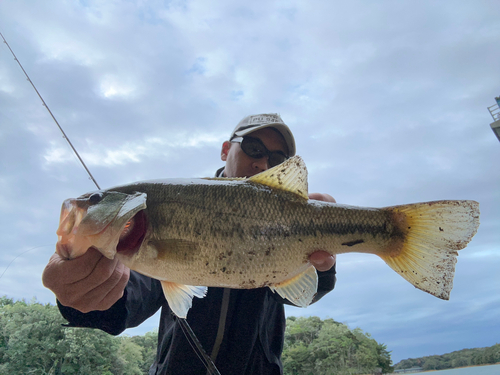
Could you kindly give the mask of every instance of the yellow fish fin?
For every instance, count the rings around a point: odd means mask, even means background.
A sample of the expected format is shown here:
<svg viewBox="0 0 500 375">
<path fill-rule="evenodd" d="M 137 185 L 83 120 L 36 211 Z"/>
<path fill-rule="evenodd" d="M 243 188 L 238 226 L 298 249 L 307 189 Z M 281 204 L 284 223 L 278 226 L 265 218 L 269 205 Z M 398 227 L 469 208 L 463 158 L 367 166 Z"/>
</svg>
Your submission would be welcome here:
<svg viewBox="0 0 500 375">
<path fill-rule="evenodd" d="M 196 286 L 191 286 L 179 284 L 162 280 L 160 280 L 165 297 L 171 310 L 180 318 L 186 318 L 188 312 L 192 305 L 192 301 L 193 297 L 204 298 L 207 292 L 208 287 Z"/>
<path fill-rule="evenodd" d="M 301 157 L 296 155 L 297 156 L 292 157 L 281 164 L 249 178 L 248 181 L 265 185 L 275 189 L 282 190 L 293 193 L 304 199 L 309 199 L 308 192 L 307 169 L 304 162 Z"/>
<path fill-rule="evenodd" d="M 427 292 L 441 299 L 448 300 L 453 284 L 454 272 L 458 254 L 457 250 L 463 249 L 475 234 L 479 225 L 479 204 L 474 201 L 437 201 L 383 208 L 385 210 L 392 211 L 396 220 L 400 222 L 400 229 L 404 236 L 403 244 L 399 250 L 382 254 L 378 254 L 389 266 L 417 288 Z"/>
<path fill-rule="evenodd" d="M 306 307 L 311 304 L 313 298 L 317 292 L 318 280 L 317 273 L 315 267 L 311 265 L 305 271 L 290 279 L 274 285 L 271 285 L 270 288 L 273 292 L 277 292 L 281 297 L 287 299 L 296 305 L 302 307 Z"/>
</svg>

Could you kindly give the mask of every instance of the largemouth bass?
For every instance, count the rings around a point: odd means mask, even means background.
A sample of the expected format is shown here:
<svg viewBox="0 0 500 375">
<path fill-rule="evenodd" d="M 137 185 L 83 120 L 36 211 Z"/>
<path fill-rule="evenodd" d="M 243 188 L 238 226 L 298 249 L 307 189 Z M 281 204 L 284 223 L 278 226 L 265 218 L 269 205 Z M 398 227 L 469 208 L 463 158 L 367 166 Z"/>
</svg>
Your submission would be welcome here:
<svg viewBox="0 0 500 375">
<path fill-rule="evenodd" d="M 186 317 L 194 296 L 204 297 L 208 286 L 235 288 L 253 288 L 268 287 L 296 305 L 304 307 L 310 304 L 317 290 L 317 274 L 307 257 L 317 250 L 324 250 L 333 255 L 350 252 L 372 253 L 379 256 L 394 270 L 416 287 L 442 299 L 448 299 L 452 287 L 457 251 L 465 247 L 477 231 L 479 223 L 479 204 L 473 201 L 440 201 L 381 208 L 365 208 L 308 200 L 307 171 L 301 157 L 295 156 L 280 165 L 247 179 L 216 178 L 184 180 L 173 179 L 139 182 L 90 193 L 65 201 L 62 207 L 56 251 L 67 260 L 80 256 L 93 246 L 110 259 L 116 257 L 131 269 L 161 281 L 165 296 L 172 310 L 180 317 Z"/>
</svg>

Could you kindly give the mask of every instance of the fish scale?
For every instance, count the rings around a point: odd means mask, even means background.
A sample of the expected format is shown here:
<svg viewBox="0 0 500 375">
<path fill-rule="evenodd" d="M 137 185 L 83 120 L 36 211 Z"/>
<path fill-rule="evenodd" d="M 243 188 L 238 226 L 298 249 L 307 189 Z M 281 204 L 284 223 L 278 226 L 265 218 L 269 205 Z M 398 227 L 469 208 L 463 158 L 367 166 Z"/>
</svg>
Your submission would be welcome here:
<svg viewBox="0 0 500 375">
<path fill-rule="evenodd" d="M 190 307 L 193 296 L 203 297 L 207 286 L 238 288 L 268 287 L 299 306 L 307 306 L 313 299 L 317 286 L 317 273 L 308 260 L 313 251 L 324 250 L 333 255 L 349 252 L 371 253 L 377 255 L 404 278 L 415 286 L 440 298 L 448 299 L 452 286 L 457 251 L 465 247 L 477 230 L 479 223 L 479 211 L 477 201 L 440 201 L 381 208 L 365 208 L 309 200 L 307 194 L 307 173 L 302 158 L 295 156 L 279 166 L 247 179 L 223 179 L 161 180 L 135 183 L 87 194 L 75 200 L 68 200 L 63 204 L 57 249 L 61 253 L 75 258 L 92 245 L 109 258 L 117 257 L 129 268 L 161 281 L 168 302 L 173 311 L 180 316 L 185 316 Z"/>
</svg>

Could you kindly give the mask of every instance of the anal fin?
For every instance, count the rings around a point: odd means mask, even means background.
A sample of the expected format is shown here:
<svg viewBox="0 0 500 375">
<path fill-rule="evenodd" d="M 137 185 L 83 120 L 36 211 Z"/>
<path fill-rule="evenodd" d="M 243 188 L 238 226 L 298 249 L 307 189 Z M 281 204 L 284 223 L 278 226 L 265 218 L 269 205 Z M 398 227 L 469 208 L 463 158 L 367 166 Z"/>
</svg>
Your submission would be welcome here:
<svg viewBox="0 0 500 375">
<path fill-rule="evenodd" d="M 302 307 L 306 307 L 311 304 L 313 298 L 317 292 L 318 280 L 317 273 L 315 267 L 311 265 L 305 271 L 290 279 L 274 285 L 270 286 L 271 290 L 278 293 L 283 298 L 287 299 L 296 305 Z"/>
<path fill-rule="evenodd" d="M 162 280 L 160 280 L 165 297 L 171 310 L 180 318 L 186 318 L 188 312 L 192 305 L 192 301 L 193 297 L 204 298 L 208 288 L 204 286 L 190 286 Z"/>
</svg>

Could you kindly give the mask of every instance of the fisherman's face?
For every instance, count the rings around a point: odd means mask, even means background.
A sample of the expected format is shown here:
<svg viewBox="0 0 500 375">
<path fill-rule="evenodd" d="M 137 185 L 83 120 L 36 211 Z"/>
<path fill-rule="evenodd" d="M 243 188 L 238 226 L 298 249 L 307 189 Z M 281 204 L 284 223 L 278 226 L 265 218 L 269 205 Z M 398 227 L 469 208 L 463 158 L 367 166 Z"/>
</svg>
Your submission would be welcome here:
<svg viewBox="0 0 500 375">
<path fill-rule="evenodd" d="M 265 156 L 259 159 L 255 159 L 245 154 L 241 148 L 240 143 L 234 143 L 227 141 L 223 143 L 221 155 L 221 160 L 226 162 L 224 173 L 225 177 L 250 177 L 268 169 L 269 169 L 268 156 Z M 286 142 L 279 132 L 265 127 L 247 135 L 249 136 L 260 139 L 266 148 L 270 151 L 281 151 L 286 154 L 288 153 Z"/>
</svg>

